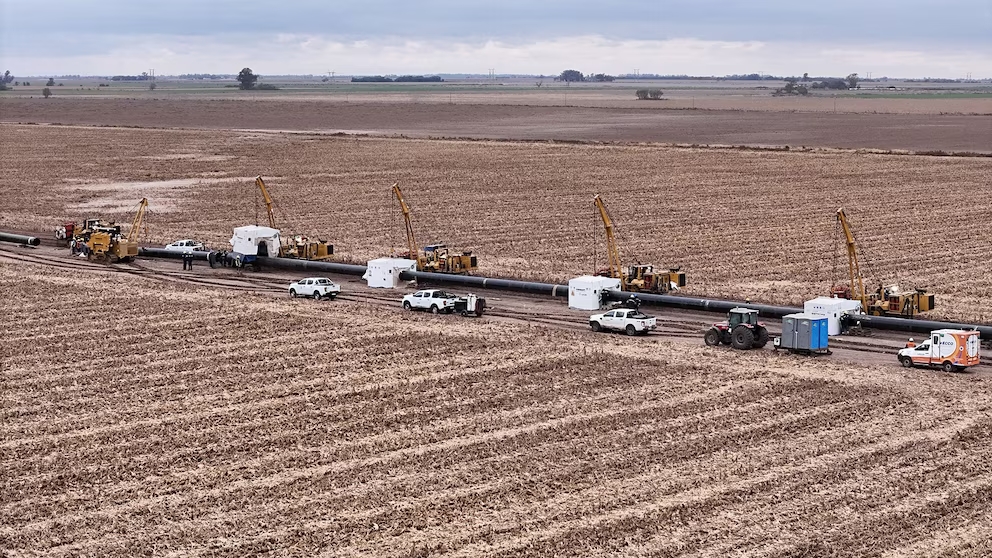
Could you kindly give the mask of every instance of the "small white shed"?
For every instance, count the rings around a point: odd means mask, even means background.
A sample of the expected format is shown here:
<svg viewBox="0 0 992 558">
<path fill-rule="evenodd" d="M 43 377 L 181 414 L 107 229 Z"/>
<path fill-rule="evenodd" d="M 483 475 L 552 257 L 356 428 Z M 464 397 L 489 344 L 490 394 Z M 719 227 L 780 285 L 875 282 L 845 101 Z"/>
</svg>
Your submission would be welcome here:
<svg viewBox="0 0 992 558">
<path fill-rule="evenodd" d="M 367 282 L 368 286 L 374 288 L 394 288 L 398 286 L 401 280 L 399 275 L 404 271 L 416 271 L 416 260 L 400 258 L 379 258 L 367 262 L 367 269 L 363 277 Z"/>
<path fill-rule="evenodd" d="M 603 291 L 620 291 L 620 280 L 607 277 L 586 275 L 569 279 L 569 297 L 568 302 L 569 308 L 584 310 L 600 310 Z"/>
<path fill-rule="evenodd" d="M 232 246 L 232 251 L 247 256 L 255 256 L 260 255 L 274 257 L 279 256 L 280 241 L 279 230 L 263 226 L 249 225 L 235 228 L 232 237 L 229 242 Z M 261 252 L 260 254 L 259 245 L 263 245 Z"/>
<path fill-rule="evenodd" d="M 860 301 L 830 297 L 818 297 L 804 303 L 804 313 L 828 318 L 828 335 L 839 335 L 841 332 L 841 317 L 846 314 L 854 314 L 862 312 Z"/>
</svg>

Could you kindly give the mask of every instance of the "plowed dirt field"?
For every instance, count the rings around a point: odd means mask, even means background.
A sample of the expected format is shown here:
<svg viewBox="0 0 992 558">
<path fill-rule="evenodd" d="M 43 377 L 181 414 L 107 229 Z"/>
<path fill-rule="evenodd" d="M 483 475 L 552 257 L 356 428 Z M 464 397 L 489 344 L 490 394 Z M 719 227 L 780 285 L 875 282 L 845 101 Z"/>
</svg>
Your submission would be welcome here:
<svg viewBox="0 0 992 558">
<path fill-rule="evenodd" d="M 768 556 L 987 556 L 992 550 L 992 458 L 989 377 L 843 365 L 758 352 L 746 354 L 636 339 L 391 311 L 355 302 L 316 303 L 165 283 L 119 273 L 67 271 L 27 264 L 0 266 L 0 418 L 0 548 L 6 555 L 365 556 L 725 556 L 743 553 Z"/>
<path fill-rule="evenodd" d="M 225 248 L 233 227 L 266 219 L 253 176 L 263 174 L 275 199 L 277 224 L 283 231 L 317 235 L 333 242 L 340 257 L 361 262 L 406 248 L 399 208 L 389 191 L 392 183 L 399 182 L 413 211 L 414 227 L 421 245 L 437 240 L 478 253 L 481 274 L 560 282 L 605 266 L 604 234 L 591 199 L 601 193 L 616 222 L 624 260 L 684 267 L 689 277 L 688 293 L 792 305 L 828 291 L 830 283 L 848 278 L 835 211 L 845 206 L 863 251 L 865 271 L 877 281 L 926 288 L 938 295 L 933 317 L 992 323 L 992 226 L 991 158 L 889 155 L 831 150 L 805 153 L 636 145 L 614 146 L 512 142 L 411 140 L 254 132 L 159 130 L 4 125 L 0 155 L 0 229 L 33 230 L 47 234 L 63 220 L 98 216 L 129 222 L 138 201 L 147 196 L 151 204 L 147 223 L 151 240 L 162 242 L 191 237 L 207 240 L 216 248 Z"/>
</svg>

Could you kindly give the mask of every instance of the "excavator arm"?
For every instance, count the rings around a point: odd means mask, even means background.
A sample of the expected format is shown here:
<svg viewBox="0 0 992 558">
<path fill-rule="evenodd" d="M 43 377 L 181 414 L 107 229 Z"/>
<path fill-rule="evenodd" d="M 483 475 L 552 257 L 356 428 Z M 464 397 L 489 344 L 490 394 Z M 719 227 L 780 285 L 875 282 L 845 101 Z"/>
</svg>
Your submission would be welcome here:
<svg viewBox="0 0 992 558">
<path fill-rule="evenodd" d="M 408 248 L 408 258 L 418 261 L 418 267 L 420 267 L 420 262 L 419 251 L 416 243 L 410 215 L 410 210 L 403 197 L 401 191 L 398 186 L 398 183 L 393 183 L 392 190 L 394 197 L 399 201 L 405 224 L 406 233 Z"/>
<path fill-rule="evenodd" d="M 273 203 L 272 199 L 267 191 L 265 184 L 261 176 L 256 176 L 255 183 L 261 191 L 266 208 L 270 228 L 276 229 L 275 221 L 273 211 Z"/>
<path fill-rule="evenodd" d="M 607 252 L 609 271 L 610 277 L 623 280 L 623 273 L 621 264 L 619 248 L 616 241 L 612 220 L 600 196 L 597 194 L 594 198 L 594 202 L 599 212 L 603 222 L 606 233 L 607 245 Z"/>
<path fill-rule="evenodd" d="M 134 218 L 127 236 L 126 239 L 128 243 L 136 243 L 138 239 L 138 231 L 142 226 L 148 204 L 147 198 L 143 198 L 139 204 L 138 210 Z"/>
<path fill-rule="evenodd" d="M 857 254 L 855 239 L 851 230 L 844 210 L 841 207 L 837 212 L 837 219 L 841 226 L 845 237 L 849 265 L 850 283 L 853 293 L 851 295 L 862 303 L 862 311 L 867 312 L 869 311 L 868 303 L 864 284 L 864 280 L 860 270 Z"/>
</svg>

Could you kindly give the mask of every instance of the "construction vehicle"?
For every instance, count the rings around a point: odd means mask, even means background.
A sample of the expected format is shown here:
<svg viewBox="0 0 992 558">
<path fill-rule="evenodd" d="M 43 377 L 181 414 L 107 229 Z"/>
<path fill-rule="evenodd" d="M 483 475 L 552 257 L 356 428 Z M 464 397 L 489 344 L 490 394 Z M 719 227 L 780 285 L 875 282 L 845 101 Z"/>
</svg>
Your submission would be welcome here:
<svg viewBox="0 0 992 558">
<path fill-rule="evenodd" d="M 594 201 L 604 225 L 607 242 L 607 250 L 608 268 L 597 272 L 601 275 L 621 280 L 621 289 L 625 291 L 660 293 L 665 293 L 686 286 L 686 274 L 678 268 L 671 268 L 666 272 L 655 272 L 653 265 L 640 263 L 624 267 L 621 263 L 620 252 L 615 235 L 613 221 L 600 196 L 596 194 Z"/>
<path fill-rule="evenodd" d="M 465 251 L 458 253 L 451 253 L 445 244 L 437 243 L 425 246 L 423 253 L 418 249 L 412 225 L 410 208 L 406 203 L 397 182 L 392 185 L 393 196 L 399 201 L 405 225 L 407 244 L 407 253 L 400 255 L 416 261 L 417 271 L 454 274 L 464 274 L 477 270 L 477 257 L 469 251 Z"/>
<path fill-rule="evenodd" d="M 80 228 L 74 223 L 67 223 L 55 231 L 57 238 L 68 238 L 71 250 L 75 253 L 85 254 L 90 261 L 105 261 L 109 263 L 130 262 L 138 255 L 138 241 L 139 231 L 142 227 L 148 203 L 147 198 L 143 198 L 140 203 L 127 235 L 123 235 L 121 225 L 96 219 L 86 219 Z"/>
<path fill-rule="evenodd" d="M 902 291 L 898 285 L 884 285 L 880 283 L 874 292 L 867 292 L 858 257 L 856 241 L 843 208 L 837 210 L 837 220 L 842 230 L 847 251 L 849 272 L 849 285 L 836 284 L 831 287 L 830 296 L 860 301 L 865 314 L 877 316 L 912 317 L 920 313 L 932 310 L 935 306 L 934 295 L 918 288 L 911 291 Z"/>
<path fill-rule="evenodd" d="M 323 260 L 330 259 L 333 255 L 333 245 L 322 240 L 312 240 L 302 235 L 290 235 L 284 236 L 280 235 L 279 257 L 296 258 L 310 260 Z M 256 176 L 255 181 L 256 186 L 260 189 L 265 204 L 270 229 L 277 229 L 273 211 L 274 203 L 261 176 Z"/>
<path fill-rule="evenodd" d="M 716 346 L 720 344 L 731 345 L 736 349 L 745 350 L 764 347 L 769 340 L 769 335 L 764 323 L 757 320 L 758 310 L 737 307 L 730 310 L 726 321 L 715 323 L 707 331 L 704 336 L 704 342 L 709 346 Z"/>
</svg>

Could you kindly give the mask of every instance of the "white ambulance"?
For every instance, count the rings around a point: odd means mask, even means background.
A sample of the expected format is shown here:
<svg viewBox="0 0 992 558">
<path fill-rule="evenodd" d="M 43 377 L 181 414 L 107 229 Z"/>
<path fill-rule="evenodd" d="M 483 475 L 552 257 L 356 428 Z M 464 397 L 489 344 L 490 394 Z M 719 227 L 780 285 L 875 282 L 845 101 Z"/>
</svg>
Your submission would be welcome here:
<svg viewBox="0 0 992 558">
<path fill-rule="evenodd" d="M 924 366 L 935 368 L 940 368 L 947 372 L 960 371 L 970 366 L 978 365 L 980 358 L 980 333 L 976 330 L 964 330 L 943 329 L 932 331 L 929 337 L 915 347 L 902 348 L 898 353 L 899 362 L 905 367 Z"/>
</svg>

